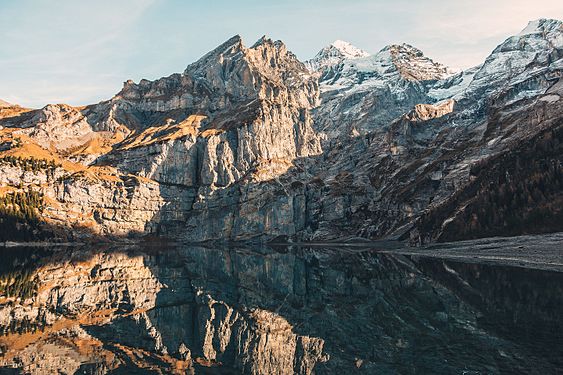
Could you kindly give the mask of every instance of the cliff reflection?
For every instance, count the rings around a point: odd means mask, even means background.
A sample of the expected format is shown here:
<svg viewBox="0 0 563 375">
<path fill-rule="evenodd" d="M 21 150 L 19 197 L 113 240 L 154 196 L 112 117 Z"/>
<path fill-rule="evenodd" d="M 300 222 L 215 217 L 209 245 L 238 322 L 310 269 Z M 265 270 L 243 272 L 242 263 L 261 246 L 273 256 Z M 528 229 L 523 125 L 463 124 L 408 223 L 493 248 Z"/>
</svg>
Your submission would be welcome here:
<svg viewBox="0 0 563 375">
<path fill-rule="evenodd" d="M 519 268 L 446 262 L 441 260 L 385 254 L 372 250 L 301 248 L 210 248 L 179 245 L 127 246 L 108 246 L 45 249 L 21 248 L 2 249 L 0 313 L 0 366 L 27 373 L 199 373 L 296 374 L 381 373 L 498 373 L 509 372 L 550 373 L 563 366 L 561 329 L 563 278 L 561 273 L 529 270 Z"/>
</svg>

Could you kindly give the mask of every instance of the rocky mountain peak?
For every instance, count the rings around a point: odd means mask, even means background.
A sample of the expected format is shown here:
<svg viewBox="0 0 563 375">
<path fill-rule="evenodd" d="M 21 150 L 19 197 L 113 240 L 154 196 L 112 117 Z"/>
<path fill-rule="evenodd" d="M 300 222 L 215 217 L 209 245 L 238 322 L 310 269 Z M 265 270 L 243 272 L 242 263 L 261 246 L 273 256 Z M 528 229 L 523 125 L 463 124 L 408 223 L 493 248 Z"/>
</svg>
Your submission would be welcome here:
<svg viewBox="0 0 563 375">
<path fill-rule="evenodd" d="M 347 58 L 355 58 L 366 57 L 370 55 L 369 53 L 355 46 L 348 42 L 340 40 L 336 40 L 328 47 L 334 47 L 334 49 L 338 50 L 341 54 Z"/>
<path fill-rule="evenodd" d="M 419 57 L 425 56 L 424 55 L 424 53 L 419 49 L 407 43 L 403 43 L 399 44 L 391 44 L 384 47 L 381 51 L 389 50 L 390 51 L 394 54 L 396 55 L 403 54 L 413 55 Z"/>
<path fill-rule="evenodd" d="M 129 103 L 142 102 L 142 112 L 151 112 L 149 120 L 146 115 L 132 117 L 127 115 L 125 120 L 136 123 L 131 128 L 144 128 L 143 122 L 156 125 L 163 120 L 160 115 L 155 117 L 154 113 L 173 111 L 182 111 L 182 117 L 187 112 L 207 115 L 230 109 L 239 104 L 245 105 L 257 99 L 283 103 L 292 102 L 300 106 L 309 107 L 317 101 L 318 89 L 315 81 L 303 64 L 287 48 L 283 42 L 273 40 L 264 36 L 250 47 L 245 46 L 240 36 L 236 35 L 188 66 L 182 74 L 176 74 L 153 81 L 143 80 L 137 84 L 131 81 L 126 82 L 123 89 L 114 99 L 118 101 L 123 99 Z M 179 122 L 184 119 L 171 117 Z M 136 108 L 140 109 L 139 105 L 135 104 Z"/>
<path fill-rule="evenodd" d="M 404 81 L 411 82 L 420 82 L 439 81 L 453 74 L 449 68 L 425 56 L 422 51 L 408 44 L 393 44 L 387 46 L 374 55 L 351 59 L 345 59 L 330 68 L 325 68 L 320 76 L 321 90 L 325 92 L 331 92 L 335 90 L 350 89 L 362 91 L 376 89 L 389 86 L 394 87 L 398 85 L 401 92 Z"/>
<path fill-rule="evenodd" d="M 521 31 L 518 35 L 519 36 L 531 35 L 536 34 L 542 34 L 552 32 L 561 32 L 563 29 L 563 22 L 559 20 L 553 19 L 542 19 L 544 18 L 535 20 L 529 22 L 526 28 Z"/>
<path fill-rule="evenodd" d="M 250 47 L 245 46 L 241 37 L 237 34 L 210 52 L 194 63 L 189 65 L 184 72 L 185 75 L 192 75 L 199 70 L 204 70 L 211 65 L 230 63 L 249 63 L 253 64 L 255 68 L 265 67 L 269 65 L 273 68 L 283 68 L 284 63 L 299 70 L 303 70 L 302 65 L 294 54 L 290 52 L 282 41 L 278 40 L 275 41 L 265 35 L 260 38 Z"/>
<path fill-rule="evenodd" d="M 0 99 L 0 108 L 4 108 L 13 106 L 12 104 Z"/>
<path fill-rule="evenodd" d="M 274 48 L 281 49 L 285 48 L 287 51 L 287 48 L 284 43 L 280 40 L 275 41 L 270 38 L 266 35 L 264 35 L 256 41 L 250 48 L 251 49 L 257 49 L 261 47 L 269 47 Z"/>
<path fill-rule="evenodd" d="M 235 35 L 217 47 L 206 54 L 195 62 L 189 65 L 184 72 L 184 74 L 190 73 L 188 71 L 193 71 L 200 67 L 207 65 L 216 61 L 231 56 L 231 57 L 241 52 L 244 48 L 243 41 L 240 35 Z"/>
<path fill-rule="evenodd" d="M 539 19 L 530 22 L 519 34 L 510 37 L 493 51 L 492 55 L 505 52 L 514 51 L 526 51 L 540 54 L 554 48 L 563 48 L 563 22 L 552 19 Z"/>
<path fill-rule="evenodd" d="M 347 42 L 341 40 L 337 40 L 320 50 L 315 57 L 305 62 L 305 64 L 309 70 L 314 72 L 321 71 L 336 65 L 347 59 L 355 59 L 370 56 L 368 52 L 362 50 Z"/>
<path fill-rule="evenodd" d="M 266 78 L 272 84 L 278 87 L 293 88 L 315 85 L 316 83 L 305 66 L 292 52 L 288 50 L 285 44 L 281 40 L 274 41 L 264 36 L 252 46 L 244 51 L 244 63 L 249 65 L 250 69 L 254 72 L 259 74 L 261 78 L 259 80 Z M 287 94 L 292 95 L 293 90 L 289 90 Z M 305 91 L 311 91 L 312 86 Z"/>
<path fill-rule="evenodd" d="M 512 86 L 517 84 L 518 90 L 515 90 L 505 98 L 509 101 L 519 100 L 537 95 L 544 92 L 549 85 L 546 81 L 537 77 L 546 74 L 550 81 L 561 76 L 561 50 L 563 50 L 563 23 L 557 20 L 545 19 L 532 21 L 519 34 L 509 37 L 501 44 L 495 48 L 475 74 L 467 91 L 473 95 L 483 95 L 484 92 L 488 93 L 501 90 L 506 87 Z"/>
<path fill-rule="evenodd" d="M 387 60 L 397 69 L 403 78 L 413 81 L 419 81 L 440 80 L 445 78 L 453 73 L 448 67 L 433 60 L 425 56 L 421 50 L 409 44 L 404 43 L 402 44 L 394 44 L 384 47 L 377 55 L 379 60 L 383 61 Z"/>
</svg>

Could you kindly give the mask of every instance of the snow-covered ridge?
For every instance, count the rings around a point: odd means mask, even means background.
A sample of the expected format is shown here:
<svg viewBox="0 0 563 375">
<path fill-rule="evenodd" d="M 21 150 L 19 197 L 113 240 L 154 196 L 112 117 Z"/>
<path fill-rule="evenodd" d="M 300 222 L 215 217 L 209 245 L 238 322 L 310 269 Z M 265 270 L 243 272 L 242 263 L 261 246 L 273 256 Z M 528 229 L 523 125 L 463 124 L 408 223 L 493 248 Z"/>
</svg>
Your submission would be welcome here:
<svg viewBox="0 0 563 375">
<path fill-rule="evenodd" d="M 442 80 L 454 74 L 447 66 L 436 62 L 424 55 L 422 51 L 408 44 L 388 45 L 375 55 L 352 59 L 345 59 L 339 64 L 334 66 L 331 71 L 326 71 L 321 78 L 321 91 L 331 91 L 336 89 L 351 88 L 355 90 L 360 90 L 372 87 L 394 86 L 399 80 L 414 81 L 435 81 Z"/>
<path fill-rule="evenodd" d="M 482 95 L 486 92 L 491 92 L 503 87 L 514 85 L 525 82 L 541 72 L 554 72 L 563 68 L 563 61 L 552 52 L 563 49 L 563 22 L 552 19 L 539 19 L 530 22 L 520 33 L 509 37 L 492 51 L 483 64 L 466 70 L 448 79 L 438 83 L 429 91 L 429 95 L 436 100 L 447 98 L 460 99 L 464 97 L 475 95 Z M 522 99 L 540 94 L 546 91 L 546 87 L 541 85 L 536 87 L 532 86 L 516 95 L 514 99 Z"/>
<path fill-rule="evenodd" d="M 345 60 L 361 58 L 369 56 L 371 55 L 369 53 L 347 42 L 341 40 L 337 40 L 320 50 L 315 57 L 305 62 L 305 64 L 310 71 L 315 72 L 321 71 L 339 64 L 340 63 Z"/>
<path fill-rule="evenodd" d="M 526 35 L 543 33 L 551 31 L 557 31 L 557 30 L 561 31 L 563 27 L 563 23 L 561 21 L 553 19 L 539 19 L 530 21 L 526 28 L 521 31 L 517 36 L 522 36 Z"/>
<path fill-rule="evenodd" d="M 524 30 L 518 34 L 508 38 L 495 49 L 476 73 L 471 83 L 466 90 L 466 95 L 480 95 L 487 94 L 505 87 L 513 86 L 526 87 L 517 94 L 513 94 L 513 100 L 520 100 L 542 94 L 548 87 L 544 84 L 538 84 L 534 78 L 542 74 L 555 77 L 559 76 L 563 67 L 563 60 L 559 51 L 563 50 L 563 22 L 551 19 L 541 19 L 530 22 Z"/>
<path fill-rule="evenodd" d="M 457 73 L 426 56 L 418 49 L 408 44 L 395 44 L 387 46 L 372 56 L 345 60 L 329 69 L 325 69 L 319 77 L 322 105 L 318 117 L 319 128 L 331 137 L 349 134 L 352 127 L 355 131 L 370 132 L 384 127 L 419 104 L 433 104 L 452 99 L 456 104 L 453 116 L 457 116 L 455 123 L 470 126 L 484 121 L 485 108 L 488 104 L 488 98 L 494 97 L 496 105 L 512 103 L 544 94 L 552 82 L 563 74 L 563 25 L 562 21 L 541 19 L 530 23 L 520 34 L 509 37 L 490 54 L 483 64 Z"/>
<path fill-rule="evenodd" d="M 356 47 L 349 43 L 341 40 L 335 40 L 331 45 L 341 52 L 344 57 L 349 58 L 355 58 L 366 57 L 370 55 L 369 53 L 361 49 Z"/>
</svg>

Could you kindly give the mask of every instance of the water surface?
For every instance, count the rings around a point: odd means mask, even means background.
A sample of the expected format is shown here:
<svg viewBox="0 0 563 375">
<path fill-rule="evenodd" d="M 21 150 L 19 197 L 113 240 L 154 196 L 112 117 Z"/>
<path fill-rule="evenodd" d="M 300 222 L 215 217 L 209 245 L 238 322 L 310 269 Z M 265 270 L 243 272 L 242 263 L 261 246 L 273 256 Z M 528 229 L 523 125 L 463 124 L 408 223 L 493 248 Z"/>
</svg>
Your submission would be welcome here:
<svg viewBox="0 0 563 375">
<path fill-rule="evenodd" d="M 115 374 L 119 373 L 286 374 L 374 374 L 439 374 L 556 373 L 563 368 L 563 274 L 555 266 L 548 270 L 490 262 L 384 251 L 376 248 L 302 247 L 199 247 L 175 244 L 129 245 L 125 244 L 52 248 L 2 248 L 0 315 L 0 367 L 18 373 Z"/>
</svg>

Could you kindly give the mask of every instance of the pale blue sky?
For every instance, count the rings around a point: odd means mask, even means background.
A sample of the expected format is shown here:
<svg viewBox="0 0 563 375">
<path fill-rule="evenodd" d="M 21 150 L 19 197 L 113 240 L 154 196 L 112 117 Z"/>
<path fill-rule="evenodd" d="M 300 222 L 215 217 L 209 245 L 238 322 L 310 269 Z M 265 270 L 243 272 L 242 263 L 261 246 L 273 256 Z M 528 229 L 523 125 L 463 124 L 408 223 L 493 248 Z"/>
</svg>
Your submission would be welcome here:
<svg viewBox="0 0 563 375">
<path fill-rule="evenodd" d="M 240 34 L 249 46 L 264 34 L 274 39 L 282 39 L 300 59 L 310 58 L 321 48 L 336 39 L 346 40 L 372 53 L 391 43 L 408 42 L 423 50 L 429 57 L 456 68 L 466 68 L 480 63 L 496 45 L 525 27 L 528 21 L 542 17 L 563 19 L 563 0 L 332 0 L 288 0 L 282 1 L 250 0 L 0 0 L 0 98 L 29 107 L 40 107 L 48 103 L 90 104 L 109 98 L 120 90 L 125 80 L 154 79 L 184 70 L 185 66 L 233 35 Z"/>
</svg>

